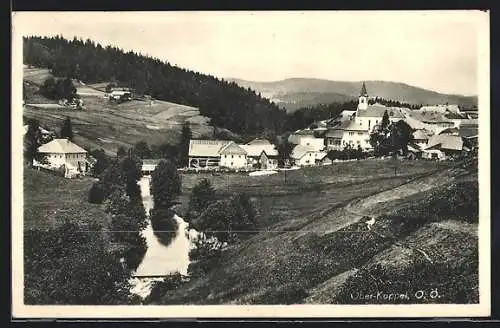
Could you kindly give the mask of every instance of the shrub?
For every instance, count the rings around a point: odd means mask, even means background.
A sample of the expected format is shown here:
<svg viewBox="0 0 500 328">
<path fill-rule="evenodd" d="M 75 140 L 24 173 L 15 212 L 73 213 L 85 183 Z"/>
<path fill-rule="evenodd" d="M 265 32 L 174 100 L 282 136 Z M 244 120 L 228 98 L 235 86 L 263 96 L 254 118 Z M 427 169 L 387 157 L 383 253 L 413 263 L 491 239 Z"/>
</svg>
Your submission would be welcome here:
<svg viewBox="0 0 500 328">
<path fill-rule="evenodd" d="M 105 194 L 102 185 L 99 183 L 94 183 L 91 187 L 89 191 L 88 200 L 90 203 L 97 204 L 101 204 L 103 203 L 105 198 Z"/>
<path fill-rule="evenodd" d="M 299 304 L 303 303 L 303 299 L 309 295 L 304 288 L 300 284 L 296 283 L 289 283 L 276 288 L 272 288 L 263 295 L 254 300 L 254 303 L 263 304 Z"/>
<path fill-rule="evenodd" d="M 150 294 L 146 297 L 145 302 L 147 304 L 155 303 L 156 302 L 160 302 L 167 292 L 171 290 L 175 289 L 179 287 L 184 283 L 182 275 L 178 272 L 171 274 L 166 277 L 161 281 L 154 281 Z"/>
</svg>

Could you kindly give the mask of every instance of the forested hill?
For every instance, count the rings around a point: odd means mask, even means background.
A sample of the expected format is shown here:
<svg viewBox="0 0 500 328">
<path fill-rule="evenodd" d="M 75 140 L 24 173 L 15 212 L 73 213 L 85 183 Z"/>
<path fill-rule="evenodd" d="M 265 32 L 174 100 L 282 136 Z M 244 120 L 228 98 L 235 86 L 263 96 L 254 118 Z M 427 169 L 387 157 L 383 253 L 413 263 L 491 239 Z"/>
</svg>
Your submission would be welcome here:
<svg viewBox="0 0 500 328">
<path fill-rule="evenodd" d="M 361 88 L 361 82 L 338 81 L 310 78 L 292 78 L 274 82 L 259 82 L 247 81 L 239 79 L 228 78 L 229 81 L 233 81 L 244 88 L 248 87 L 271 99 L 281 107 L 285 107 L 290 113 L 300 108 L 330 103 L 343 102 L 357 99 Z M 465 96 L 439 93 L 434 91 L 428 90 L 402 83 L 387 81 L 365 81 L 367 90 L 370 97 L 380 97 L 386 99 L 408 103 L 415 105 L 429 105 L 450 103 L 458 105 L 465 108 L 472 108 L 477 105 L 477 96 Z"/>
<path fill-rule="evenodd" d="M 119 48 L 108 46 L 104 47 L 89 40 L 84 41 L 79 39 L 68 40 L 59 36 L 55 37 L 32 37 L 24 38 L 23 53 L 24 64 L 51 69 L 53 75 L 60 77 L 69 77 L 89 83 L 109 82 L 113 81 L 129 87 L 135 88 L 138 93 L 148 94 L 157 99 L 200 108 L 200 114 L 211 118 L 211 123 L 216 126 L 227 128 L 234 132 L 245 135 L 282 132 L 286 119 L 286 113 L 268 99 L 262 97 L 251 90 L 241 87 L 234 83 L 174 66 L 160 60 L 132 52 L 125 52 Z"/>
</svg>

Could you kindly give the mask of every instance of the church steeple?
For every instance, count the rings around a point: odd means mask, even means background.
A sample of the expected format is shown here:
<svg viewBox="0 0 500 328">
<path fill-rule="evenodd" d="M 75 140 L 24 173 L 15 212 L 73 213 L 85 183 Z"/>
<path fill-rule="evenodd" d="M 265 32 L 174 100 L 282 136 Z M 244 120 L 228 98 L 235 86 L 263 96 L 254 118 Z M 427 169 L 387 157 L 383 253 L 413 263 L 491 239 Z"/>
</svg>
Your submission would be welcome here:
<svg viewBox="0 0 500 328">
<path fill-rule="evenodd" d="M 362 88 L 361 91 L 360 96 L 368 97 L 368 95 L 366 89 L 365 82 L 363 82 L 362 84 Z"/>
<path fill-rule="evenodd" d="M 360 110 L 366 110 L 368 107 L 368 94 L 366 89 L 365 82 L 363 82 L 359 98 L 358 107 L 357 109 Z"/>
</svg>

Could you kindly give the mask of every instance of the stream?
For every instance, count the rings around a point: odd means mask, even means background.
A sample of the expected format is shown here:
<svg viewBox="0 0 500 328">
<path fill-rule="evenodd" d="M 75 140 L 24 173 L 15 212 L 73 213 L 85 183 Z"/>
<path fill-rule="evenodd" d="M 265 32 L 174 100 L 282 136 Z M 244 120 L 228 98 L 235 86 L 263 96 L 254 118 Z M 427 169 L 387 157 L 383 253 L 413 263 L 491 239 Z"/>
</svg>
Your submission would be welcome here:
<svg viewBox="0 0 500 328">
<path fill-rule="evenodd" d="M 175 213 L 174 218 L 178 224 L 178 229 L 176 235 L 168 245 L 162 244 L 155 235 L 149 218 L 147 220 L 147 226 L 142 232 L 143 237 L 145 237 L 147 245 L 147 250 L 140 264 L 136 270 L 132 275 L 130 282 L 132 286 L 131 292 L 145 298 L 150 294 L 153 283 L 165 279 L 162 277 L 150 277 L 153 276 L 164 276 L 173 273 L 178 272 L 182 275 L 187 276 L 187 270 L 190 262 L 189 257 L 189 251 L 193 247 L 193 242 L 198 236 L 198 232 L 193 229 L 189 229 L 189 224 Z M 150 191 L 150 176 L 143 176 L 139 182 L 143 202 L 146 213 L 149 217 L 149 211 L 153 208 L 153 200 Z"/>
</svg>

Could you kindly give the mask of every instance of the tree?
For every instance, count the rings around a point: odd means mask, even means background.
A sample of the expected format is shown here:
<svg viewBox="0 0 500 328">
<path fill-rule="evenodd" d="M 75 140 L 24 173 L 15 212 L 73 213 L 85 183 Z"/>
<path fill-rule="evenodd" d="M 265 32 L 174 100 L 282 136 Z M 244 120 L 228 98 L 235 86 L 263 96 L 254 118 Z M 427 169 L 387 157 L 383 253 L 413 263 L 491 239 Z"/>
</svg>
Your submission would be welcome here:
<svg viewBox="0 0 500 328">
<path fill-rule="evenodd" d="M 119 158 L 123 157 L 127 155 L 127 152 L 123 146 L 119 146 L 121 147 L 118 147 L 117 152 L 117 157 Z"/>
<path fill-rule="evenodd" d="M 140 189 L 138 185 L 138 182 L 142 176 L 142 161 L 138 158 L 130 154 L 120 159 L 120 164 L 121 170 L 125 179 L 126 193 L 130 198 L 140 200 Z"/>
<path fill-rule="evenodd" d="M 211 204 L 215 201 L 215 190 L 208 179 L 202 179 L 193 189 L 189 200 L 188 209 L 188 217 L 192 218 L 197 217 Z"/>
<path fill-rule="evenodd" d="M 288 134 L 277 140 L 277 148 L 279 156 L 279 163 L 281 166 L 285 166 L 285 165 L 288 161 L 291 153 L 294 147 L 294 144 L 289 143 L 288 140 Z"/>
<path fill-rule="evenodd" d="M 58 227 L 47 230 L 29 229 L 24 233 L 24 299 L 26 304 L 101 305 L 128 304 L 131 300 L 129 279 L 130 271 L 123 269 L 119 262 L 119 257 L 115 254 L 108 252 L 109 248 L 103 234 L 95 233 L 83 233 L 77 225 L 68 222 Z M 90 231 L 99 231 L 101 227 L 91 226 Z"/>
<path fill-rule="evenodd" d="M 180 195 L 181 189 L 181 179 L 174 164 L 169 160 L 164 160 L 159 163 L 154 171 L 153 171 L 151 179 L 151 194 L 153 198 L 155 208 L 169 208 L 173 205 L 173 201 Z"/>
<path fill-rule="evenodd" d="M 143 140 L 136 143 L 133 150 L 138 157 L 142 159 L 151 157 L 151 151 L 146 141 Z"/>
<path fill-rule="evenodd" d="M 390 122 L 389 117 L 387 110 L 386 110 L 383 115 L 380 127 L 382 131 L 383 130 L 385 129 L 389 126 Z"/>
<path fill-rule="evenodd" d="M 408 144 L 413 138 L 413 133 L 414 131 L 403 119 L 392 124 L 391 133 L 391 137 L 392 141 L 393 151 L 397 151 L 402 150 L 404 156 L 408 151 Z"/>
<path fill-rule="evenodd" d="M 192 138 L 192 134 L 189 123 L 188 121 L 185 121 L 182 127 L 179 144 L 178 145 L 180 155 L 180 160 L 179 164 L 184 167 L 188 165 L 188 159 L 189 145 L 190 141 Z"/>
<path fill-rule="evenodd" d="M 37 150 L 40 145 L 41 133 L 40 135 L 39 124 L 37 120 L 30 120 L 28 123 L 28 129 L 24 137 L 24 158 L 25 162 L 32 164 L 34 159 L 37 154 Z"/>
<path fill-rule="evenodd" d="M 108 166 L 110 162 L 110 160 L 106 154 L 105 153 L 104 149 L 100 148 L 102 149 L 97 150 L 93 150 L 90 152 L 91 156 L 95 158 L 97 160 L 92 168 L 93 174 L 94 176 L 98 176 L 101 175 Z"/>
<path fill-rule="evenodd" d="M 71 121 L 70 117 L 66 117 L 62 124 L 60 132 L 61 138 L 67 138 L 68 140 L 72 140 L 73 138 L 72 124 Z"/>
<path fill-rule="evenodd" d="M 228 242 L 236 240 L 243 236 L 251 233 L 256 230 L 257 224 L 256 220 L 257 216 L 255 206 L 247 194 L 237 194 L 227 199 L 218 201 L 207 207 L 207 208 L 194 223 L 194 224 L 199 231 L 203 231 L 206 235 L 215 237 L 221 242 Z"/>
<path fill-rule="evenodd" d="M 91 203 L 97 204 L 101 204 L 104 202 L 105 196 L 103 188 L 101 183 L 97 182 L 95 183 L 94 183 L 89 191 L 88 200 Z"/>
<path fill-rule="evenodd" d="M 413 137 L 413 130 L 405 121 L 401 120 L 390 124 L 384 130 L 380 127 L 374 129 L 370 136 L 370 143 L 374 149 L 375 156 L 384 156 L 402 150 L 405 155 L 407 152 L 407 146 Z"/>
</svg>

